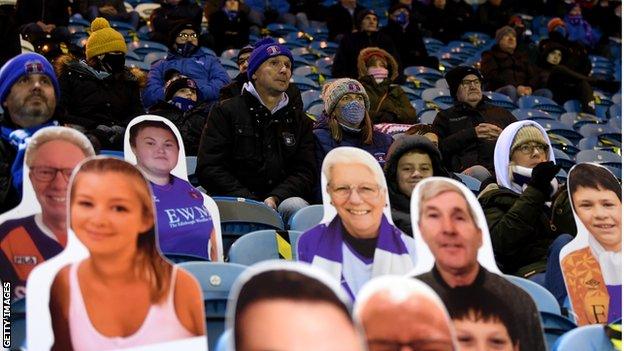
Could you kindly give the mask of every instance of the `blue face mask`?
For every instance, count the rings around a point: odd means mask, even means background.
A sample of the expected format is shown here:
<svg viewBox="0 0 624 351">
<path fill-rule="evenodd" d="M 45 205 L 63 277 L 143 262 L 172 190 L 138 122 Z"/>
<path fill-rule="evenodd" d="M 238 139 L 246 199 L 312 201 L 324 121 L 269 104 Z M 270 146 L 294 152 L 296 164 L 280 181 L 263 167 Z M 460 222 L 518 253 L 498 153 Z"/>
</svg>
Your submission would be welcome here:
<svg viewBox="0 0 624 351">
<path fill-rule="evenodd" d="M 341 109 L 341 119 L 349 124 L 353 126 L 359 126 L 365 116 L 366 109 L 363 102 L 358 101 L 354 100 L 344 105 Z"/>
<path fill-rule="evenodd" d="M 175 106 L 182 111 L 185 112 L 189 111 L 191 109 L 195 106 L 195 101 L 186 98 L 180 97 L 173 97 L 170 102 L 171 104 Z"/>
<path fill-rule="evenodd" d="M 583 18 L 582 15 L 569 15 L 568 17 L 568 21 L 572 24 L 576 25 L 580 24 Z"/>
<path fill-rule="evenodd" d="M 406 13 L 404 12 L 400 12 L 399 14 L 395 16 L 395 20 L 399 25 L 403 26 L 407 24 L 409 19 Z"/>
<path fill-rule="evenodd" d="M 198 48 L 198 46 L 194 45 L 191 43 L 186 43 L 181 45 L 177 44 L 176 45 L 176 52 L 180 55 L 184 57 L 190 57 Z"/>
</svg>

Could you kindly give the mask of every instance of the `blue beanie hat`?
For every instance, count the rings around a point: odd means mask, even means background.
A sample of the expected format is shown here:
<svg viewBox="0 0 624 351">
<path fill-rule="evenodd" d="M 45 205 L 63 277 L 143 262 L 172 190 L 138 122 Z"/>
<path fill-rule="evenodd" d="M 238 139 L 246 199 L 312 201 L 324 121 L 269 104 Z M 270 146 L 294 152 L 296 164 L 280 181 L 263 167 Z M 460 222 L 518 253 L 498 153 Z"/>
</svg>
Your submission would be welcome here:
<svg viewBox="0 0 624 351">
<path fill-rule="evenodd" d="M 257 42 L 249 58 L 247 72 L 248 78 L 251 82 L 254 73 L 265 61 L 273 57 L 283 55 L 288 57 L 292 64 L 294 60 L 290 51 L 286 46 L 280 44 L 272 38 L 268 37 Z"/>
<path fill-rule="evenodd" d="M 0 105 L 3 105 L 14 83 L 22 76 L 28 74 L 35 74 L 37 73 L 47 75 L 54 87 L 56 99 L 58 101 L 60 97 L 60 88 L 53 67 L 44 56 L 36 53 L 24 53 L 16 56 L 4 64 L 0 70 Z"/>
</svg>

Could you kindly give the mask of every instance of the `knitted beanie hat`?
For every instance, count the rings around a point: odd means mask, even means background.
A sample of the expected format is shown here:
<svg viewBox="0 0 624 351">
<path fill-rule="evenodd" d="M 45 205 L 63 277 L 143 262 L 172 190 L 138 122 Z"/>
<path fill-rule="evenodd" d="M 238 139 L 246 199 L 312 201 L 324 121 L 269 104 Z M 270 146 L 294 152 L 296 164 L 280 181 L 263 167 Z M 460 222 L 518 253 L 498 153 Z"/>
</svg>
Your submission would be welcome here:
<svg viewBox="0 0 624 351">
<path fill-rule="evenodd" d="M 197 91 L 197 86 L 194 80 L 182 75 L 180 75 L 172 79 L 167 82 L 165 88 L 165 101 L 170 101 L 178 91 L 182 89 L 187 88 Z"/>
<path fill-rule="evenodd" d="M 378 18 L 378 17 L 374 10 L 370 9 L 365 9 L 358 12 L 355 17 L 355 21 L 357 30 L 359 31 L 361 27 L 362 22 L 367 15 L 373 15 Z"/>
<path fill-rule="evenodd" d="M 369 98 L 364 88 L 360 82 L 356 80 L 348 78 L 340 78 L 324 85 L 322 90 L 321 97 L 324 102 L 324 110 L 327 115 L 331 115 L 338 102 L 345 94 L 352 93 L 362 95 L 364 98 L 366 110 L 369 110 L 370 106 Z"/>
<path fill-rule="evenodd" d="M 167 43 L 168 48 L 172 51 L 175 51 L 174 45 L 176 44 L 176 40 L 180 32 L 187 29 L 192 30 L 199 36 L 201 32 L 201 28 L 197 27 L 194 23 L 190 21 L 183 20 L 181 21 L 177 21 L 173 27 L 170 31 Z"/>
<path fill-rule="evenodd" d="M 496 43 L 499 43 L 502 39 L 505 36 L 511 34 L 515 37 L 516 36 L 516 32 L 513 27 L 508 26 L 504 26 L 496 31 L 495 38 Z"/>
<path fill-rule="evenodd" d="M 552 32 L 555 28 L 561 26 L 565 27 L 565 23 L 561 18 L 557 17 L 555 17 L 548 22 L 547 26 L 548 32 Z"/>
<path fill-rule="evenodd" d="M 253 46 L 249 45 L 247 45 L 239 50 L 237 57 L 237 61 L 241 59 L 239 58 L 244 54 L 253 52 L 254 48 Z"/>
<path fill-rule="evenodd" d="M 533 142 L 546 145 L 549 145 L 548 141 L 544 139 L 544 137 L 540 129 L 532 125 L 528 125 L 519 129 L 516 134 L 513 140 L 510 151 L 510 156 L 516 149 L 518 147 L 529 142 Z"/>
<path fill-rule="evenodd" d="M 0 71 L 0 105 L 3 105 L 14 83 L 21 77 L 28 74 L 42 74 L 47 76 L 51 81 L 55 91 L 56 100 L 60 100 L 60 90 L 54 69 L 44 56 L 36 53 L 24 53 L 14 57 L 3 65 Z"/>
<path fill-rule="evenodd" d="M 127 51 L 127 47 L 124 39 L 122 35 L 110 26 L 109 22 L 105 18 L 99 17 L 91 23 L 91 33 L 86 43 L 86 57 L 87 59 L 110 52 L 119 51 L 125 54 Z"/>
<path fill-rule="evenodd" d="M 283 55 L 289 58 L 292 64 L 294 61 L 291 52 L 285 45 L 281 45 L 271 37 L 264 38 L 255 44 L 255 47 L 250 56 L 248 62 L 247 74 L 250 81 L 254 79 L 252 77 L 256 71 L 264 62 L 273 57 Z"/>
<path fill-rule="evenodd" d="M 457 91 L 462 80 L 467 76 L 471 74 L 475 75 L 483 82 L 483 78 L 479 70 L 473 67 L 469 66 L 457 66 L 446 73 L 445 78 L 449 86 L 450 95 L 456 100 Z"/>
</svg>

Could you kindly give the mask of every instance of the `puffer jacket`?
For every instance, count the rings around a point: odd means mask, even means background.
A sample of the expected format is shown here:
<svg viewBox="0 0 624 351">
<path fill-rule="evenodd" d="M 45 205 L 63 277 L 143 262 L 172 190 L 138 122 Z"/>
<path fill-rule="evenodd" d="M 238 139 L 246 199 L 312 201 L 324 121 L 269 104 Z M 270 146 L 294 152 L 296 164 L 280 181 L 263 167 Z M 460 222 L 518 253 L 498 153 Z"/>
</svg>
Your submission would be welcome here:
<svg viewBox="0 0 624 351">
<path fill-rule="evenodd" d="M 170 52 L 166 58 L 153 64 L 149 72 L 147 85 L 143 93 L 143 104 L 147 109 L 165 98 L 165 83 L 164 78 L 166 73 L 170 70 L 175 70 L 195 81 L 198 89 L 198 102 L 205 102 L 217 101 L 219 97 L 219 89 L 230 82 L 230 78 L 217 57 L 201 48 L 200 48 L 188 58 L 180 56 L 176 53 Z"/>
<path fill-rule="evenodd" d="M 409 124 L 416 123 L 417 119 L 416 111 L 410 103 L 409 99 L 405 93 L 398 84 L 392 84 L 398 77 L 398 65 L 395 59 L 389 54 L 384 54 L 385 59 L 388 64 L 388 77 L 380 83 L 376 82 L 373 76 L 369 75 L 367 69 L 366 64 L 362 58 L 366 57 L 366 53 L 370 51 L 376 51 L 380 49 L 375 47 L 362 49 L 358 58 L 358 66 L 359 80 L 363 85 L 370 100 L 370 104 L 371 108 L 369 112 L 373 123 L 400 123 Z"/>
<path fill-rule="evenodd" d="M 512 85 L 516 87 L 519 85 L 529 86 L 534 89 L 539 88 L 539 77 L 534 66 L 529 60 L 527 54 L 516 49 L 512 55 L 504 51 L 496 43 L 490 51 L 486 51 L 482 53 L 481 68 L 486 84 L 485 89 L 493 91 L 507 85 Z"/>
<path fill-rule="evenodd" d="M 213 107 L 203 131 L 198 154 L 197 174 L 201 185 L 212 195 L 243 197 L 262 201 L 270 196 L 275 196 L 280 201 L 293 196 L 308 198 L 318 178 L 316 170 L 311 120 L 291 103 L 272 114 L 257 98 L 245 90 L 243 94 L 221 102 Z"/>
</svg>

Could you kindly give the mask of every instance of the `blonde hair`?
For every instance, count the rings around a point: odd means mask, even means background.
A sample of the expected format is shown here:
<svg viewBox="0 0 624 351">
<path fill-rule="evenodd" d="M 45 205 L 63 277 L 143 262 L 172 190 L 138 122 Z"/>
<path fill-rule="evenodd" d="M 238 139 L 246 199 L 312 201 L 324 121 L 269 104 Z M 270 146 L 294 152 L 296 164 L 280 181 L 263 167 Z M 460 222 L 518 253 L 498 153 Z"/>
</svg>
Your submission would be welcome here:
<svg viewBox="0 0 624 351">
<path fill-rule="evenodd" d="M 137 198 L 141 201 L 143 215 L 152 222 L 151 228 L 137 237 L 137 255 L 135 259 L 135 271 L 138 277 L 146 280 L 150 286 L 150 299 L 152 303 L 159 303 L 166 297 L 169 287 L 172 268 L 170 264 L 163 259 L 158 250 L 155 228 L 155 213 L 149 184 L 140 171 L 129 163 L 119 159 L 107 157 L 99 157 L 90 159 L 82 164 L 74 176 L 70 192 L 70 206 L 73 206 L 76 185 L 81 174 L 88 173 L 102 174 L 111 172 L 128 176 L 128 182 L 133 182 L 132 187 L 136 192 Z"/>
<path fill-rule="evenodd" d="M 67 142 L 81 149 L 85 156 L 86 157 L 94 156 L 95 152 L 92 145 L 85 135 L 74 129 L 57 126 L 53 126 L 44 128 L 36 132 L 32 137 L 29 142 L 25 152 L 25 164 L 29 167 L 31 167 L 38 150 L 42 145 L 50 141 L 56 141 L 58 140 Z"/>
</svg>

